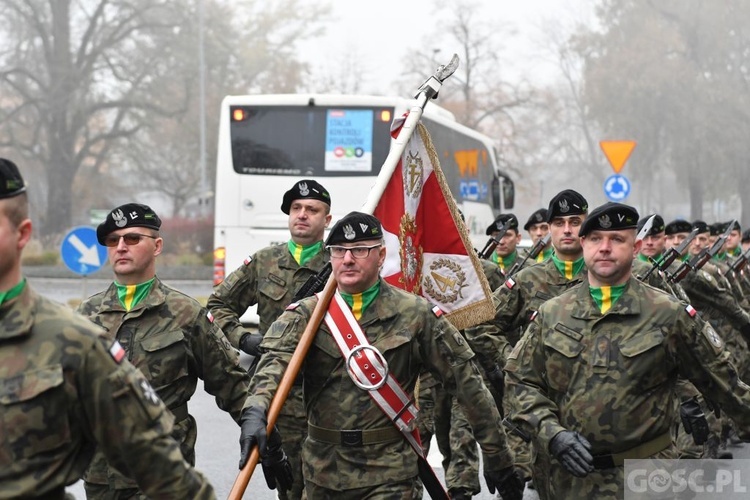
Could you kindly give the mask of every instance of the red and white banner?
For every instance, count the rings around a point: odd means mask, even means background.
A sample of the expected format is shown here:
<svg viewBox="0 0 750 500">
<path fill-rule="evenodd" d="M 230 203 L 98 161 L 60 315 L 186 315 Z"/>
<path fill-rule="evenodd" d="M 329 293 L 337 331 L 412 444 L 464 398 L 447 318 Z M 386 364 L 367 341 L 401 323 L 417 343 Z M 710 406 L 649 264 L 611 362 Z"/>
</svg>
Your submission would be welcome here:
<svg viewBox="0 0 750 500">
<path fill-rule="evenodd" d="M 420 122 L 414 131 L 394 172 L 374 211 L 374 215 L 382 222 L 388 254 L 380 275 L 392 285 L 423 296 L 446 312 L 448 318 L 459 330 L 490 320 L 494 315 L 491 291 L 439 164 L 438 157 L 426 128 Z M 397 137 L 405 119 L 401 118 L 393 123 L 392 136 Z"/>
</svg>

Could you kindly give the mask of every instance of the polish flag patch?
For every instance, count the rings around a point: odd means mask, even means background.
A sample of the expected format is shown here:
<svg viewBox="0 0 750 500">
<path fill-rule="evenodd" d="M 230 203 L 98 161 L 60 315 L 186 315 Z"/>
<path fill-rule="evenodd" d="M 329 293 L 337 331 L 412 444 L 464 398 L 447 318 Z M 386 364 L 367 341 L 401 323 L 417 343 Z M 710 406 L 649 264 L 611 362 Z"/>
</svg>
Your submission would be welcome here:
<svg viewBox="0 0 750 500">
<path fill-rule="evenodd" d="M 504 284 L 508 289 L 512 289 L 516 284 L 516 283 L 512 278 L 508 278 L 505 282 Z"/>
<path fill-rule="evenodd" d="M 290 311 L 292 311 L 296 309 L 299 305 L 299 303 L 297 302 L 292 302 L 294 303 L 290 303 L 285 309 L 285 310 Z"/>
<path fill-rule="evenodd" d="M 209 311 L 208 311 L 206 316 L 209 321 L 209 322 L 213 323 L 214 322 L 214 318 L 211 312 Z"/>
<path fill-rule="evenodd" d="M 697 312 L 691 305 L 687 305 L 685 309 L 691 318 L 696 316 Z"/>
<path fill-rule="evenodd" d="M 249 265 L 252 261 L 252 256 L 249 256 L 245 258 L 244 261 L 243 260 L 245 266 Z"/>
<path fill-rule="evenodd" d="M 433 314 L 437 317 L 441 317 L 444 313 L 443 311 L 439 306 L 435 305 L 432 309 Z"/>
<path fill-rule="evenodd" d="M 126 355 L 126 352 L 119 342 L 115 341 L 109 349 L 110 354 L 115 361 L 118 365 L 123 360 Z"/>
</svg>

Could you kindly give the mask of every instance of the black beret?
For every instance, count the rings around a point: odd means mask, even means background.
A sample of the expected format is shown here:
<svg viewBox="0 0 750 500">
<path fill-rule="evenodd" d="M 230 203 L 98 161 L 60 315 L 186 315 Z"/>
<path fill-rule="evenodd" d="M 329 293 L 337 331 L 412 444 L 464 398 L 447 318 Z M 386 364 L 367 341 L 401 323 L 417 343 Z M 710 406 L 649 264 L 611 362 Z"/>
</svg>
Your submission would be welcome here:
<svg viewBox="0 0 750 500">
<path fill-rule="evenodd" d="M 722 225 L 722 233 L 727 230 L 727 229 L 731 224 L 732 226 L 732 230 L 742 231 L 741 226 L 738 221 L 735 218 L 734 220 L 726 222 Z"/>
<path fill-rule="evenodd" d="M 586 199 L 579 193 L 573 190 L 568 189 L 562 191 L 553 197 L 550 202 L 547 213 L 547 222 L 551 222 L 556 217 L 575 215 L 583 215 L 587 213 L 588 209 L 588 205 Z"/>
<path fill-rule="evenodd" d="M 637 231 L 640 232 L 650 217 L 653 215 L 654 219 L 651 228 L 648 233 L 643 236 L 653 236 L 665 231 L 665 224 L 663 218 L 657 214 L 653 214 L 642 218 L 638 221 L 637 227 Z"/>
<path fill-rule="evenodd" d="M 693 229 L 698 228 L 698 234 L 700 234 L 708 232 L 710 233 L 710 228 L 707 223 L 701 220 L 696 220 L 691 223 L 691 232 L 692 230 Z"/>
<path fill-rule="evenodd" d="M 97 228 L 97 239 L 100 244 L 104 246 L 104 241 L 107 235 L 119 229 L 135 227 L 143 227 L 152 229 L 158 231 L 161 225 L 161 220 L 155 212 L 147 205 L 133 203 L 129 203 L 116 208 L 109 213 L 104 221 Z"/>
<path fill-rule="evenodd" d="M 324 202 L 331 207 L 331 202 L 329 192 L 320 184 L 316 180 L 304 179 L 299 181 L 290 189 L 284 194 L 281 208 L 282 212 L 288 215 L 290 211 L 291 204 L 294 200 L 303 199 L 315 199 Z"/>
<path fill-rule="evenodd" d="M 14 197 L 26 191 L 26 186 L 18 168 L 12 161 L 0 157 L 0 199 Z"/>
<path fill-rule="evenodd" d="M 673 235 L 679 233 L 689 233 L 692 231 L 692 227 L 691 223 L 685 220 L 681 219 L 677 219 L 672 221 L 665 226 L 665 235 Z"/>
<path fill-rule="evenodd" d="M 494 222 L 487 227 L 486 231 L 486 235 L 490 235 L 494 232 L 499 232 L 505 224 L 506 222 L 511 221 L 507 229 L 512 229 L 517 231 L 518 227 L 518 219 L 514 214 L 510 213 L 508 214 L 501 214 L 496 218 Z"/>
<path fill-rule="evenodd" d="M 339 220 L 331 230 L 326 242 L 326 246 L 349 242 L 354 242 L 366 240 L 373 240 L 383 238 L 383 231 L 380 221 L 372 215 L 355 211 L 348 214 Z"/>
<path fill-rule="evenodd" d="M 745 243 L 746 242 L 750 242 L 750 229 L 743 231 L 741 238 L 741 242 Z"/>
<path fill-rule="evenodd" d="M 531 226 L 537 224 L 547 222 L 547 212 L 548 212 L 546 208 L 540 208 L 531 214 L 531 215 L 524 226 L 524 230 L 528 231 Z"/>
<path fill-rule="evenodd" d="M 713 236 L 717 236 L 723 233 L 725 230 L 728 223 L 716 222 L 717 223 L 710 224 L 709 227 L 710 235 Z"/>
<path fill-rule="evenodd" d="M 578 232 L 579 237 L 583 237 L 592 231 L 610 231 L 630 229 L 635 229 L 637 226 L 639 215 L 635 208 L 625 204 L 609 202 L 594 209 L 587 217 L 582 224 Z"/>
</svg>

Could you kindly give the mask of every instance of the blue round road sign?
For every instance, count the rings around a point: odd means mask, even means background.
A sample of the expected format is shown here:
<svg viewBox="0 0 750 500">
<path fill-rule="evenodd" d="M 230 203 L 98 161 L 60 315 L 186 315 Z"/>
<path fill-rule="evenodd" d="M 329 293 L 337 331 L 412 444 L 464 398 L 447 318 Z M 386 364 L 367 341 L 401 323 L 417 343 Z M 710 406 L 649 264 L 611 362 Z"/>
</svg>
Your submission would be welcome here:
<svg viewBox="0 0 750 500">
<path fill-rule="evenodd" d="M 612 201 L 617 202 L 623 201 L 629 195 L 631 188 L 630 183 L 626 177 L 618 174 L 610 175 L 605 181 L 604 188 L 605 195 Z"/>
<path fill-rule="evenodd" d="M 63 261 L 68 268 L 75 273 L 85 276 L 93 273 L 97 271 L 103 266 L 107 259 L 107 254 L 106 247 L 100 245 L 97 240 L 96 235 L 96 231 L 93 227 L 80 226 L 72 229 L 66 234 L 62 241 L 61 248 L 61 256 Z"/>
</svg>

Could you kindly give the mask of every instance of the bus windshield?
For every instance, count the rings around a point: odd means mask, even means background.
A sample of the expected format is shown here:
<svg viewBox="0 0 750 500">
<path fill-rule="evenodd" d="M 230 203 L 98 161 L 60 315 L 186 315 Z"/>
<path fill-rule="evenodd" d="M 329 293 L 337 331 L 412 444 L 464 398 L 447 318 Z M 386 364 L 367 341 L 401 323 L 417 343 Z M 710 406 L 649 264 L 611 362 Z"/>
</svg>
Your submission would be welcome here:
<svg viewBox="0 0 750 500">
<path fill-rule="evenodd" d="M 388 137 L 394 109 L 370 107 L 284 106 L 230 106 L 231 121 L 230 132 L 233 169 L 237 174 L 271 175 L 302 177 L 325 177 L 346 175 L 352 177 L 377 175 L 389 151 L 389 140 L 381 140 Z"/>
</svg>

